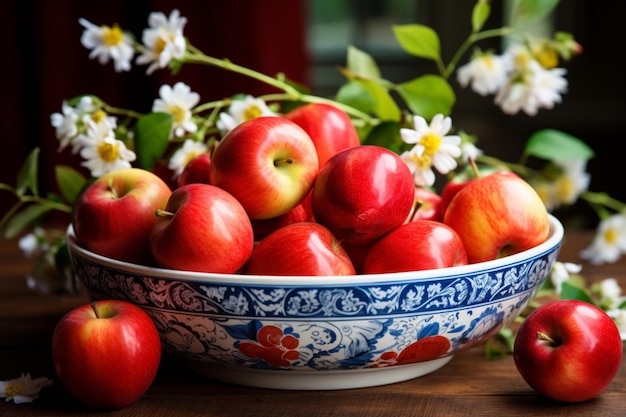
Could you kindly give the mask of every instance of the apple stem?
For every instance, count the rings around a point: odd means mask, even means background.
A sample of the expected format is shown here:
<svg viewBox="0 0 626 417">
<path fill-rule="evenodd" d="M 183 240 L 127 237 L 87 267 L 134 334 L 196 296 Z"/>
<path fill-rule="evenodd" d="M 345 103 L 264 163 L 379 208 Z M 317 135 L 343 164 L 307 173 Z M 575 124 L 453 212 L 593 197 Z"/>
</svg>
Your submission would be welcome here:
<svg viewBox="0 0 626 417">
<path fill-rule="evenodd" d="M 173 217 L 174 215 L 174 213 L 161 209 L 156 209 L 155 213 L 157 217 Z"/>
<path fill-rule="evenodd" d="M 96 317 L 96 318 L 100 318 L 100 316 L 97 307 L 97 303 L 94 301 L 90 304 L 92 309 L 93 310 Z"/>
<path fill-rule="evenodd" d="M 285 159 L 281 159 L 274 161 L 274 166 L 277 167 L 281 165 L 285 165 L 285 164 L 289 165 L 294 163 L 294 160 L 291 158 L 287 158 Z"/>
<path fill-rule="evenodd" d="M 548 335 L 542 332 L 537 332 L 536 335 L 538 339 L 545 341 L 550 345 L 554 347 L 558 346 L 559 344 L 556 340 L 552 338 Z"/>
<path fill-rule="evenodd" d="M 480 172 L 474 158 L 468 158 L 468 161 L 476 178 L 480 178 L 481 176 Z"/>
</svg>

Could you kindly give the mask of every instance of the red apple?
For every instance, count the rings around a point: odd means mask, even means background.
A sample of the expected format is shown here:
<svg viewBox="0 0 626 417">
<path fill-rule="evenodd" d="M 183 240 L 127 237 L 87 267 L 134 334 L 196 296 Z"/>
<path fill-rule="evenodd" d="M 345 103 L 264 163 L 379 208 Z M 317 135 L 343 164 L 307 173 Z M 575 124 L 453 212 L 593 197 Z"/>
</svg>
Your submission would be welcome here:
<svg viewBox="0 0 626 417">
<path fill-rule="evenodd" d="M 259 219 L 276 217 L 286 213 L 300 203 L 311 189 L 319 168 L 315 146 L 306 132 L 295 123 L 284 118 L 267 116 L 254 118 L 238 125 L 226 134 L 213 153 L 210 171 L 210 183 L 230 192 L 243 205 L 251 219 Z"/>
<path fill-rule="evenodd" d="M 313 190 L 311 203 L 315 220 L 326 226 L 346 244 L 358 246 L 367 245 L 405 222 L 413 205 L 414 197 L 414 187 L 413 177 L 406 163 L 395 153 L 385 148 L 373 145 L 363 145 L 344 150 L 329 159 L 319 172 Z"/>
<path fill-rule="evenodd" d="M 413 271 L 442 268 L 462 265 L 466 265 L 468 261 L 464 245 L 457 233 L 450 227 L 440 222 L 429 220 L 416 220 L 400 226 L 378 240 L 371 246 L 364 261 L 363 272 L 367 274 Z"/>
<path fill-rule="evenodd" d="M 453 180 L 446 182 L 441 192 L 441 196 L 440 201 L 437 208 L 436 220 L 443 221 L 445 212 L 450 202 L 455 195 L 463 188 L 474 180 L 474 178 L 462 181 L 457 181 Z"/>
<path fill-rule="evenodd" d="M 209 173 L 211 162 L 211 153 L 203 153 L 194 157 L 186 164 L 177 180 L 177 186 L 179 187 L 187 184 L 196 183 L 202 183 L 209 184 Z"/>
<path fill-rule="evenodd" d="M 253 229 L 255 241 L 259 241 L 280 228 L 293 223 L 311 221 L 310 217 L 302 203 L 301 203 L 287 213 L 277 217 L 266 219 L 252 219 L 251 222 Z"/>
<path fill-rule="evenodd" d="M 306 131 L 314 142 L 316 148 L 319 161 L 319 166 L 322 167 L 328 159 L 340 151 L 352 147 L 360 145 L 360 139 L 357 131 L 347 113 L 335 106 L 327 103 L 309 103 L 292 110 L 284 115 L 284 117 L 296 123 Z"/>
<path fill-rule="evenodd" d="M 171 193 L 171 189 L 161 178 L 149 171 L 137 168 L 130 168 L 110 172 L 100 177 L 85 189 L 74 205 L 72 222 L 76 238 L 80 245 L 95 253 L 118 260 L 147 265 L 153 263 L 148 243 L 150 231 L 156 220 L 154 214 L 156 209 L 164 206 Z"/>
<path fill-rule="evenodd" d="M 623 345 L 618 328 L 612 319 L 601 309 L 591 304 L 577 300 L 558 300 L 540 306 L 529 315 L 520 326 L 514 345 L 514 360 L 517 368 L 524 379 L 536 392 L 550 399 L 565 402 L 580 402 L 596 397 L 606 389 L 620 368 L 623 351 Z"/>
<path fill-rule="evenodd" d="M 547 239 L 549 231 L 549 217 L 545 205 L 535 190 L 525 181 L 517 175 L 507 172 L 497 172 L 476 179 L 462 188 L 451 201 L 445 213 L 444 222 L 455 230 L 464 242 L 470 263 L 487 261 L 513 254 L 535 247 Z"/>
<path fill-rule="evenodd" d="M 112 300 L 102 300 L 78 307 L 65 314 L 58 322 L 53 332 L 51 350 L 54 368 L 60 381 L 77 400 L 90 407 L 101 408 L 120 408 L 132 404 L 144 394 L 151 385 L 158 371 L 161 354 L 160 338 L 154 323 L 147 313 L 139 307 L 126 301 Z"/>
<path fill-rule="evenodd" d="M 274 232 L 258 243 L 251 256 L 246 268 L 246 273 L 257 275 L 307 276 L 355 275 L 355 271 L 350 259 L 337 238 L 326 228 L 318 223 L 310 222 L 300 222 L 285 226 Z"/>
<path fill-rule="evenodd" d="M 425 220 L 431 220 L 440 221 L 439 212 L 439 207 L 442 197 L 434 191 L 421 187 L 415 186 L 415 193 L 414 204 L 406 221 Z"/>
<path fill-rule="evenodd" d="M 152 253 L 157 265 L 166 268 L 191 271 L 221 273 L 235 273 L 243 266 L 250 256 L 253 246 L 253 232 L 251 223 L 243 207 L 234 197 L 224 190 L 212 185 L 199 183 L 185 185 L 173 191 L 164 208 L 157 210 L 157 221 L 153 227 L 149 242 Z"/>
</svg>

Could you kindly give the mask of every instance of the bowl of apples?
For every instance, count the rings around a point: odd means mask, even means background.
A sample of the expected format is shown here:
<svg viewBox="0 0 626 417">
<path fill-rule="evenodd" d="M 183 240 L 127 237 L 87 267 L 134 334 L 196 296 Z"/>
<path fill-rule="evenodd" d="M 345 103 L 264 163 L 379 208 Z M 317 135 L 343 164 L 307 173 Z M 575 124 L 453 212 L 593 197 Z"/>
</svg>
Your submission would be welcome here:
<svg viewBox="0 0 626 417">
<path fill-rule="evenodd" d="M 93 299 L 118 299 L 132 302 L 148 312 L 160 332 L 163 350 L 194 372 L 229 383 L 275 389 L 306 390 L 348 389 L 388 384 L 424 376 L 446 365 L 457 353 L 485 341 L 517 317 L 535 295 L 556 260 L 563 237 L 562 223 L 548 213 L 534 190 L 516 174 L 498 172 L 445 187 L 434 209 L 427 209 L 425 190 L 415 186 L 411 172 L 396 153 L 371 145 L 353 146 L 338 152 L 319 167 L 316 159 L 310 168 L 300 162 L 316 149 L 292 139 L 301 135 L 290 123 L 276 120 L 241 124 L 227 135 L 212 156 L 207 182 L 191 181 L 169 191 L 154 173 L 136 168 L 114 171 L 94 181 L 75 204 L 73 221 L 67 231 L 68 248 L 76 276 Z M 228 140 L 245 136 L 248 161 L 233 154 L 243 146 L 228 146 Z M 253 137 L 264 137 L 263 149 L 254 150 Z M 282 123 L 293 131 L 268 134 Z M 271 196 L 258 201 L 263 186 Z M 247 168 L 258 175 L 243 176 Z M 241 133 L 253 128 L 255 135 Z"/>
</svg>

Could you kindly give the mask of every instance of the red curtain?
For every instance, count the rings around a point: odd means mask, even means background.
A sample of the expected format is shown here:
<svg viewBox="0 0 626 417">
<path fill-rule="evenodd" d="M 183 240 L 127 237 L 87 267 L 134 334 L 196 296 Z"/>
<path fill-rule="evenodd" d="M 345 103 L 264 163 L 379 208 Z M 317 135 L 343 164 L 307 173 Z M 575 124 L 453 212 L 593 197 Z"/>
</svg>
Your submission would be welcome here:
<svg viewBox="0 0 626 417">
<path fill-rule="evenodd" d="M 69 152 L 57 153 L 58 144 L 50 120 L 50 114 L 60 111 L 62 100 L 86 93 L 95 94 L 110 104 L 142 111 L 149 111 L 161 84 L 183 81 L 201 95 L 201 102 L 219 99 L 237 93 L 262 94 L 270 91 L 267 86 L 241 76 L 210 67 L 187 66 L 174 78 L 165 70 L 160 70 L 150 76 L 145 75 L 146 66 L 135 67 L 130 72 L 116 73 L 111 62 L 104 66 L 88 58 L 89 51 L 80 44 L 82 29 L 77 20 L 82 17 L 97 25 L 112 25 L 117 23 L 124 29 L 130 30 L 140 40 L 150 12 L 159 10 L 167 15 L 176 7 L 188 19 L 184 32 L 191 43 L 209 55 L 230 60 L 270 75 L 282 72 L 296 82 L 307 84 L 306 23 L 305 0 L 275 0 L 270 3 L 252 0 L 212 1 L 179 1 L 163 0 L 87 2 L 81 0 L 49 1 L 14 0 L 2 7 L 6 17 L 0 33 L 3 53 L 2 90 L 0 97 L 2 148 L 0 155 L 0 182 L 14 183 L 18 167 L 31 149 L 40 145 L 41 189 L 54 190 L 53 165 L 66 162 L 77 167 L 80 161 Z M 4 213 L 11 202 L 10 196 L 3 192 L 0 196 L 0 213 Z"/>
</svg>

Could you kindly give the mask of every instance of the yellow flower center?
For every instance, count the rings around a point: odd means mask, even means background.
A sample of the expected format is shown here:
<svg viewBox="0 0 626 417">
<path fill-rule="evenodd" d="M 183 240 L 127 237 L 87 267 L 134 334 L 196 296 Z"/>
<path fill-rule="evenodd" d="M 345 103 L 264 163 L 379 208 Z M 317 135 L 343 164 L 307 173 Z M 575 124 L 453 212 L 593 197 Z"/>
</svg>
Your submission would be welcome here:
<svg viewBox="0 0 626 417">
<path fill-rule="evenodd" d="M 566 202 L 570 200 L 575 191 L 575 186 L 573 182 L 570 177 L 566 176 L 562 176 L 557 182 L 557 194 L 560 201 Z"/>
<path fill-rule="evenodd" d="M 419 170 L 425 170 L 430 168 L 432 164 L 431 158 L 423 153 L 421 156 L 416 154 L 412 154 L 411 156 L 411 160 L 415 163 Z"/>
<path fill-rule="evenodd" d="M 104 120 L 106 118 L 107 114 L 107 113 L 102 110 L 96 110 L 96 111 L 92 113 L 91 117 L 93 121 L 97 124 Z"/>
<path fill-rule="evenodd" d="M 18 383 L 14 381 L 10 381 L 6 384 L 5 389 L 5 393 L 7 397 L 13 397 L 19 395 L 21 395 L 23 391 L 22 386 Z"/>
<path fill-rule="evenodd" d="M 115 141 L 111 142 L 107 141 L 103 141 L 100 145 L 99 143 L 97 150 L 99 155 L 102 160 L 107 162 L 111 162 L 118 159 L 119 153 L 119 144 Z"/>
<path fill-rule="evenodd" d="M 175 124 L 179 124 L 185 120 L 186 116 L 186 110 L 181 107 L 177 105 L 173 105 L 168 107 L 168 111 L 172 116 Z"/>
<path fill-rule="evenodd" d="M 243 117 L 244 121 L 246 120 L 250 120 L 258 117 L 261 116 L 262 112 L 261 108 L 259 106 L 255 105 L 250 105 L 248 106 L 247 106 L 243 113 Z"/>
<path fill-rule="evenodd" d="M 441 145 L 443 138 L 439 135 L 435 134 L 430 131 L 422 136 L 420 140 L 420 144 L 424 146 L 424 155 L 428 155 L 431 156 L 435 155 L 438 151 Z"/>
<path fill-rule="evenodd" d="M 493 56 L 489 55 L 483 55 L 481 58 L 482 61 L 488 70 L 492 71 L 494 66 L 494 61 Z"/>
<path fill-rule="evenodd" d="M 159 37 L 156 41 L 154 45 L 154 52 L 159 55 L 160 55 L 165 48 L 167 44 L 166 40 L 161 37 Z"/>
<path fill-rule="evenodd" d="M 540 64 L 543 68 L 547 69 L 551 69 L 557 67 L 559 60 L 559 55 L 557 51 L 551 44 L 547 43 L 543 43 L 542 45 L 537 47 L 533 48 L 532 53 L 534 57 Z"/>
<path fill-rule="evenodd" d="M 102 39 L 105 45 L 110 46 L 115 46 L 121 44 L 123 41 L 123 33 L 121 29 L 118 25 L 114 25 L 113 27 L 109 27 L 105 26 L 102 27 Z"/>
<path fill-rule="evenodd" d="M 604 233 L 604 238 L 607 243 L 611 244 L 615 244 L 617 240 L 619 235 L 618 231 L 615 230 L 615 228 L 608 228 Z"/>
</svg>

